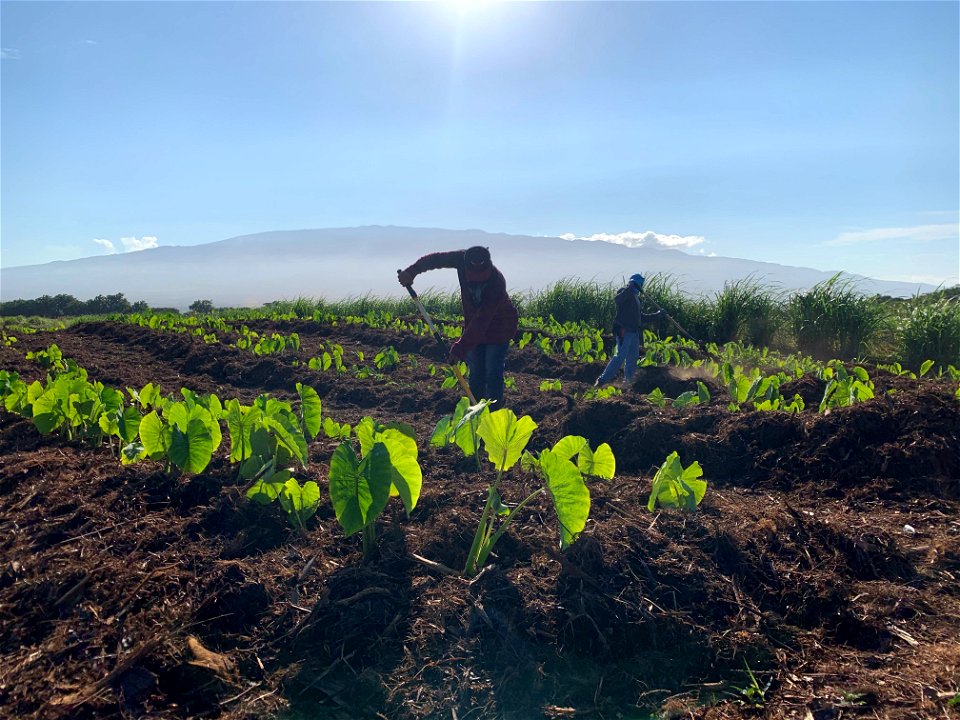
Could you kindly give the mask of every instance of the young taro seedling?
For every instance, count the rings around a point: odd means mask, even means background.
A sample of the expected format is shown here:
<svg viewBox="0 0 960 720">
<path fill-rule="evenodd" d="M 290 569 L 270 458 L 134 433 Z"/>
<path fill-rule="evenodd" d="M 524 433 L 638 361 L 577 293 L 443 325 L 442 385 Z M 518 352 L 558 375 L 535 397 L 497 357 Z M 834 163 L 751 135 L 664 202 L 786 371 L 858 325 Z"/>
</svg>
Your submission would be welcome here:
<svg viewBox="0 0 960 720">
<path fill-rule="evenodd" d="M 557 380 L 544 380 L 540 382 L 539 388 L 541 392 L 550 392 L 548 391 L 560 392 L 562 388 L 561 380 L 555 379 Z"/>
<path fill-rule="evenodd" d="M 400 356 L 397 350 L 390 345 L 377 353 L 374 359 L 374 365 L 380 370 L 388 370 L 397 366 L 400 361 Z"/>
<path fill-rule="evenodd" d="M 684 469 L 676 451 L 674 451 L 666 459 L 655 475 L 647 507 L 650 512 L 654 511 L 656 506 L 677 508 L 693 512 L 701 501 L 707 489 L 707 482 L 700 479 L 703 473 L 701 466 L 696 461 Z"/>
<path fill-rule="evenodd" d="M 482 400 L 471 406 L 467 397 L 461 397 L 452 414 L 444 416 L 439 420 L 431 437 L 430 445 L 434 447 L 445 447 L 451 444 L 456 444 L 463 452 L 466 457 L 475 457 L 477 470 L 481 469 L 479 453 L 477 453 L 478 445 L 477 430 L 482 419 L 489 411 L 490 401 Z"/>
<path fill-rule="evenodd" d="M 546 482 L 545 490 L 551 495 L 557 514 L 560 531 L 560 548 L 564 549 L 573 543 L 585 526 L 590 507 L 590 495 L 583 476 L 592 476 L 611 481 L 615 475 L 616 465 L 612 450 L 607 443 L 600 444 L 596 450 L 591 450 L 588 441 L 580 436 L 564 436 L 549 450 L 542 450 L 537 457 L 525 451 L 521 460 L 521 468 L 536 471 Z"/>
<path fill-rule="evenodd" d="M 286 513 L 290 522 L 302 535 L 306 534 L 305 522 L 316 512 L 319 505 L 320 497 L 319 487 L 315 481 L 307 481 L 302 487 L 295 478 L 291 477 L 284 482 L 283 487 L 279 495 L 280 504 Z"/>
<path fill-rule="evenodd" d="M 382 425 L 367 416 L 355 427 L 360 446 L 359 458 L 349 440 L 342 442 L 332 455 L 329 472 L 329 492 L 336 516 L 347 537 L 361 531 L 364 559 L 369 559 L 375 547 L 376 520 L 385 507 L 391 496 L 399 496 L 408 515 L 413 511 L 419 498 L 422 482 L 422 473 L 417 459 L 418 451 L 412 429 L 400 423 Z"/>
<path fill-rule="evenodd" d="M 574 542 L 585 526 L 590 507 L 590 493 L 583 479 L 583 473 L 612 478 L 615 471 L 615 461 L 608 445 L 602 445 L 593 453 L 584 438 L 576 436 L 563 437 L 551 450 L 544 450 L 536 457 L 524 452 L 536 424 L 528 415 L 519 418 L 508 408 L 484 415 L 476 434 L 482 439 L 489 459 L 496 469 L 495 481 L 488 487 L 488 496 L 465 563 L 464 574 L 471 577 L 483 566 L 498 541 L 523 507 L 544 491 L 548 492 L 553 502 L 560 528 L 560 546 L 565 548 Z M 498 490 L 504 474 L 522 458 L 527 468 L 536 470 L 547 483 L 528 496 L 511 510 L 503 504 Z M 504 517 L 497 527 L 497 516 Z M 572 460 L 575 455 L 578 459 L 576 465 Z"/>
<path fill-rule="evenodd" d="M 690 405 L 699 404 L 704 404 L 709 403 L 711 397 L 708 389 L 702 381 L 697 381 L 698 391 L 687 391 L 680 394 L 677 398 L 673 400 L 672 406 L 679 409 Z"/>
<path fill-rule="evenodd" d="M 850 406 L 856 403 L 874 398 L 874 384 L 869 378 L 867 371 L 863 367 L 855 366 L 848 372 L 840 361 L 831 361 L 822 371 L 821 378 L 827 380 L 827 385 L 819 407 L 819 412 L 825 412 L 833 408 Z"/>
<path fill-rule="evenodd" d="M 152 460 L 161 460 L 165 462 L 165 471 L 169 473 L 174 466 L 183 472 L 196 474 L 202 472 L 209 463 L 222 438 L 219 421 L 207 408 L 200 404 L 191 404 L 189 398 L 183 402 L 167 402 L 159 415 L 156 411 L 151 411 L 144 416 L 139 426 L 140 444 L 135 443 L 124 448 L 124 462 L 136 461 L 145 457 Z"/>
<path fill-rule="evenodd" d="M 305 470 L 308 456 L 307 438 L 311 437 L 309 430 L 305 430 L 290 404 L 262 394 L 256 400 L 253 406 L 243 407 L 235 399 L 228 402 L 226 416 L 231 438 L 231 461 L 240 463 L 239 477 L 254 481 L 246 494 L 249 498 L 262 504 L 269 504 L 278 498 L 284 484 L 290 477 L 290 469 L 295 460 Z M 305 410 L 309 416 L 312 411 Z"/>
</svg>

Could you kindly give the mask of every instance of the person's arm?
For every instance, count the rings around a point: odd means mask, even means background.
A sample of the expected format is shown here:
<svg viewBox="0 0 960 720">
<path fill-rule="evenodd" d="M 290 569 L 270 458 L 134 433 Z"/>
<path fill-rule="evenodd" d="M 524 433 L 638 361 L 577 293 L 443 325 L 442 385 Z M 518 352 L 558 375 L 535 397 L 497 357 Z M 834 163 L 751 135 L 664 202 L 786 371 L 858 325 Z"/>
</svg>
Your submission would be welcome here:
<svg viewBox="0 0 960 720">
<path fill-rule="evenodd" d="M 431 253 L 420 258 L 405 269 L 398 273 L 399 284 L 410 287 L 417 275 L 423 272 L 439 268 L 461 269 L 464 263 L 464 250 Z"/>
</svg>

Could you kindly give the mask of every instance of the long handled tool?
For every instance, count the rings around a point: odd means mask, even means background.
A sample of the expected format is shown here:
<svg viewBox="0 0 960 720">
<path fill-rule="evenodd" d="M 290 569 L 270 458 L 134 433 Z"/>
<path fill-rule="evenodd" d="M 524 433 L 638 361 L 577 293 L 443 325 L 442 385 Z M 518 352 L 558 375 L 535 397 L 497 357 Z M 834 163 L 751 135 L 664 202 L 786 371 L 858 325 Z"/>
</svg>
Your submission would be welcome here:
<svg viewBox="0 0 960 720">
<path fill-rule="evenodd" d="M 429 327 L 435 340 L 444 350 L 445 356 L 449 356 L 449 348 L 446 341 L 436 328 L 433 322 L 412 286 L 405 286 L 412 299 L 421 315 Z M 460 371 L 457 363 L 451 363 L 450 366 L 458 382 L 468 398 L 471 405 L 475 405 L 476 401 L 470 389 L 468 384 Z"/>
<path fill-rule="evenodd" d="M 662 313 L 667 319 L 679 332 L 690 340 L 702 346 L 702 343 L 691 335 L 681 326 L 674 319 L 671 315 L 666 312 L 663 308 L 647 295 L 643 295 L 644 299 L 651 305 Z"/>
</svg>

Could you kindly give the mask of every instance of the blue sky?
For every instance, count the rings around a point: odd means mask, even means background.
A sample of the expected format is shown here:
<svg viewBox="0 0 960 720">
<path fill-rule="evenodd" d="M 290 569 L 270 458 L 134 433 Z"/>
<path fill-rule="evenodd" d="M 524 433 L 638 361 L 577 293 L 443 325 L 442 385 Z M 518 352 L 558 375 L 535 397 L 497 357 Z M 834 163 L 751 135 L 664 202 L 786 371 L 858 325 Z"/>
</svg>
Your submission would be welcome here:
<svg viewBox="0 0 960 720">
<path fill-rule="evenodd" d="M 612 242 L 662 244 L 702 253 L 853 272 L 880 278 L 952 284 L 960 282 L 960 79 L 960 2 L 663 3 L 549 2 L 509 3 L 459 2 L 4 2 L 0 6 L 2 57 L 0 132 L 0 265 L 10 267 L 167 245 L 192 245 L 260 231 L 383 224 L 483 230 L 534 235 L 605 236 Z"/>
</svg>

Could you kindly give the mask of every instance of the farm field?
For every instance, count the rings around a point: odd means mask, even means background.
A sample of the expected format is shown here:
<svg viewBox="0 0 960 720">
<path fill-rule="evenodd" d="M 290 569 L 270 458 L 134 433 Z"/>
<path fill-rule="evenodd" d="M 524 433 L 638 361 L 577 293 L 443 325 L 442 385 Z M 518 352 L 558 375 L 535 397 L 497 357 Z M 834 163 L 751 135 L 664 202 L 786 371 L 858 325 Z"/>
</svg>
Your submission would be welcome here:
<svg viewBox="0 0 960 720">
<path fill-rule="evenodd" d="M 602 367 L 528 345 L 508 353 L 505 406 L 537 423 L 527 448 L 538 452 L 570 434 L 610 445 L 617 462 L 613 480 L 589 478 L 590 517 L 578 541 L 561 552 L 553 501 L 543 493 L 521 509 L 483 568 L 471 579 L 461 575 L 494 473 L 483 452 L 482 471 L 455 446 L 430 447 L 435 426 L 460 400 L 460 388 L 441 388 L 443 355 L 432 338 L 389 329 L 301 320 L 258 320 L 245 323 L 261 335 L 297 333 L 300 348 L 266 356 L 194 335 L 104 321 L 17 337 L 16 345 L 0 348 L 0 368 L 42 382 L 46 371 L 24 354 L 57 345 L 95 380 L 120 390 L 153 384 L 180 398 L 181 387 L 250 405 L 262 392 L 297 404 L 296 383 L 316 389 L 326 416 L 355 426 L 363 417 L 414 428 L 424 483 L 411 514 L 394 498 L 377 521 L 377 546 L 365 561 L 359 535 L 345 537 L 330 501 L 327 472 L 340 441 L 321 433 L 309 445 L 307 469 L 294 475 L 318 483 L 321 503 L 301 534 L 276 505 L 250 502 L 226 440 L 202 473 L 169 474 L 158 461 L 122 465 L 115 450 L 41 434 L 29 419 L 0 409 L 0 716 L 23 718 L 458 718 L 901 718 L 951 717 L 960 712 L 960 414 L 956 380 L 904 377 L 871 367 L 876 398 L 818 413 L 825 382 L 807 375 L 780 389 L 806 403 L 801 413 L 729 410 L 728 388 L 696 367 L 643 366 L 621 396 L 584 399 Z M 653 475 L 673 450 L 686 465 L 699 461 L 709 488 L 695 512 L 647 507 Z M 307 361 L 334 343 L 369 364 L 387 346 L 400 354 L 396 366 L 369 374 L 312 370 Z M 544 483 L 520 464 L 505 474 L 500 494 L 511 508 Z M 668 399 L 699 387 L 709 388 L 710 401 L 682 408 L 654 405 L 645 398 L 658 387 Z M 542 382 L 560 380 L 560 389 L 541 389 Z"/>
</svg>

